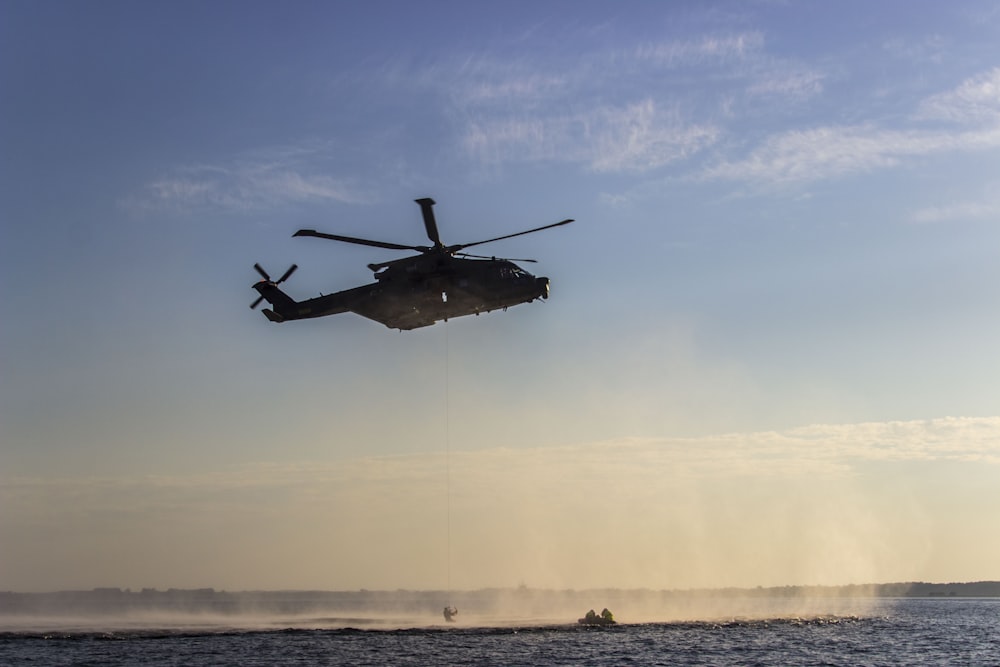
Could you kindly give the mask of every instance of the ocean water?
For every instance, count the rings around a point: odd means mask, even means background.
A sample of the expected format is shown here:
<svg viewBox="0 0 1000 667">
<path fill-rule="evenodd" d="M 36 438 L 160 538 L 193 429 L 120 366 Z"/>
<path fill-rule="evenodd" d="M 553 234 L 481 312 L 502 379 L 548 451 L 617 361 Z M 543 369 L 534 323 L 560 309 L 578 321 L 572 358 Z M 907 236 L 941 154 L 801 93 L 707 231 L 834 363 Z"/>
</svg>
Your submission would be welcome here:
<svg viewBox="0 0 1000 667">
<path fill-rule="evenodd" d="M 78 620 L 75 624 L 49 622 L 47 629 L 25 621 L 0 625 L 0 665 L 107 666 L 171 665 L 197 667 L 220 665 L 441 665 L 535 665 L 539 666 L 628 665 L 822 665 L 826 666 L 937 665 L 1000 666 L 1000 598 L 908 599 L 868 600 L 862 613 L 692 621 L 625 623 L 605 629 L 568 624 L 502 622 L 477 626 L 430 624 L 423 627 L 394 627 L 392 619 L 298 619 L 292 627 L 268 627 L 265 623 L 251 629 L 193 620 L 153 626 L 142 620 L 106 624 Z"/>
</svg>

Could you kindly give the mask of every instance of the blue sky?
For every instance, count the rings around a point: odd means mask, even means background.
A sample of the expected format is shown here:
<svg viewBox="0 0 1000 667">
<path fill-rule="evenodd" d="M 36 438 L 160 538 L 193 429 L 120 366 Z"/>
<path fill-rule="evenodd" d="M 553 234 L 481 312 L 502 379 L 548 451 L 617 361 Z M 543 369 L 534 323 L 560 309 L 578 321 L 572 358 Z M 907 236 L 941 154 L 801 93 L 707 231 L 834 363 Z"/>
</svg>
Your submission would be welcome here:
<svg viewBox="0 0 1000 667">
<path fill-rule="evenodd" d="M 992 2 L 391 3 L 42 3 L 0 2 L 0 267 L 7 289 L 0 329 L 0 588 L 23 590 L 102 585 L 330 588 L 441 587 L 441 560 L 454 562 L 456 585 L 650 586 L 747 585 L 996 578 L 1000 541 L 986 518 L 1000 512 L 1000 354 L 1000 188 L 1000 12 Z M 425 242 L 416 197 L 433 196 L 443 240 L 466 243 L 573 217 L 573 225 L 488 246 L 499 255 L 537 258 L 528 268 L 553 280 L 550 301 L 401 334 L 353 315 L 275 325 L 249 309 L 257 261 L 277 275 L 293 262 L 301 267 L 285 288 L 299 300 L 369 282 L 367 263 L 399 257 L 391 251 L 290 237 L 298 227 L 405 243 Z M 440 557 L 444 455 L 455 457 L 453 553 Z M 566 561 L 614 536 L 619 567 Z M 755 558 L 730 563 L 734 526 L 742 526 Z M 608 496 L 621 511 L 580 522 L 593 497 Z M 808 491 L 815 484 L 846 508 L 843 515 Z M 849 545 L 850 563 L 832 558 L 830 544 Z"/>
</svg>

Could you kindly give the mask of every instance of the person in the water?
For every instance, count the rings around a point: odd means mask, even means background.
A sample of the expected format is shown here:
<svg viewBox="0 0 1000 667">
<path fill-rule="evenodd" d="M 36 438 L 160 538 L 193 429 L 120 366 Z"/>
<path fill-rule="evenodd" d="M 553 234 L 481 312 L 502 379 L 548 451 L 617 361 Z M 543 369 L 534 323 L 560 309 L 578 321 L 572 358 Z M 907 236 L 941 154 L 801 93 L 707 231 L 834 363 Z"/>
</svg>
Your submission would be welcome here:
<svg viewBox="0 0 1000 667">
<path fill-rule="evenodd" d="M 457 608 L 449 605 L 444 607 L 443 612 L 444 617 L 447 622 L 454 622 L 454 617 L 458 612 Z"/>
</svg>

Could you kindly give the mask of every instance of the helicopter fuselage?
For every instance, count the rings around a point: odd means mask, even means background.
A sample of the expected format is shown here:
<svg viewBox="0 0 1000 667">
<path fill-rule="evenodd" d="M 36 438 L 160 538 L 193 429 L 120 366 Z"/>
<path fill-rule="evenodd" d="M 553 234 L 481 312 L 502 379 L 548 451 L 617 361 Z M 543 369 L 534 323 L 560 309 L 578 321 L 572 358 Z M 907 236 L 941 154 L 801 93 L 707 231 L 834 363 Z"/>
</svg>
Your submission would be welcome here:
<svg viewBox="0 0 1000 667">
<path fill-rule="evenodd" d="M 299 302 L 292 300 L 270 281 L 260 281 L 254 287 L 274 308 L 263 311 L 269 320 L 279 322 L 320 317 L 339 313 L 352 312 L 394 329 L 409 330 L 431 325 L 439 321 L 496 310 L 549 297 L 549 278 L 534 276 L 510 261 L 501 259 L 468 259 L 443 255 L 439 257 L 416 257 L 412 263 L 398 262 L 376 274 L 377 282 Z"/>
</svg>

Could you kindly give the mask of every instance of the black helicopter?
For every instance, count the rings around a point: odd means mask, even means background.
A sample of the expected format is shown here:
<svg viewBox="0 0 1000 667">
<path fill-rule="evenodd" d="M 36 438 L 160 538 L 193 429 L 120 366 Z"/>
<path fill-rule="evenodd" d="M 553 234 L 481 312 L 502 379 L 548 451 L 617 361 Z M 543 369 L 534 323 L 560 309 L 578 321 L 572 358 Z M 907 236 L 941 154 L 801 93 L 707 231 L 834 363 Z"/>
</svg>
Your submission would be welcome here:
<svg viewBox="0 0 1000 667">
<path fill-rule="evenodd" d="M 263 299 L 272 304 L 262 312 L 272 322 L 321 317 L 350 311 L 392 328 L 409 330 L 431 325 L 442 320 L 494 310 L 549 297 L 549 278 L 536 277 L 519 267 L 512 260 L 462 253 L 466 248 L 569 224 L 571 219 L 516 233 L 471 243 L 445 245 L 441 242 L 433 211 L 434 199 L 422 198 L 414 201 L 420 205 L 427 235 L 434 245 L 405 245 L 323 233 L 308 229 L 297 230 L 293 236 L 308 236 L 386 249 L 419 251 L 418 255 L 367 265 L 375 274 L 376 282 L 332 294 L 297 302 L 277 288 L 298 268 L 294 264 L 275 282 L 258 263 L 253 266 L 263 279 L 252 286 L 260 295 L 250 306 L 255 309 Z"/>
</svg>

